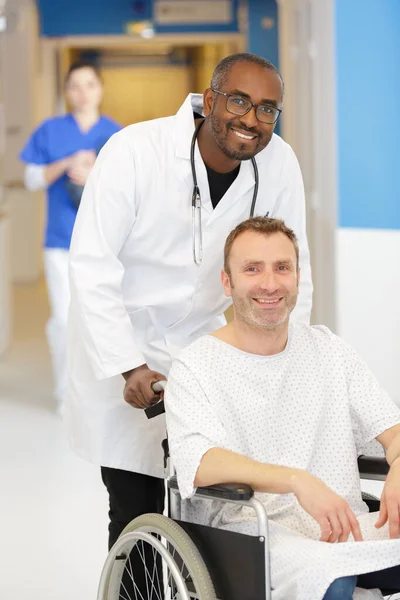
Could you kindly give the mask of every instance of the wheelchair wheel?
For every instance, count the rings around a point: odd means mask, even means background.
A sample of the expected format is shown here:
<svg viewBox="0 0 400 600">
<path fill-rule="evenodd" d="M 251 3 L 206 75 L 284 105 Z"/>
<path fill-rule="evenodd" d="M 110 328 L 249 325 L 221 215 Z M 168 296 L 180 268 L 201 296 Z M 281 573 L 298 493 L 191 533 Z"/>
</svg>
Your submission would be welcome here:
<svg viewBox="0 0 400 600">
<path fill-rule="evenodd" d="M 145 514 L 132 521 L 123 531 L 107 557 L 100 580 L 97 600 L 217 600 L 210 576 L 203 560 L 195 545 L 183 529 L 171 519 L 159 514 Z M 133 571 L 131 560 L 133 556 L 140 567 Z"/>
</svg>

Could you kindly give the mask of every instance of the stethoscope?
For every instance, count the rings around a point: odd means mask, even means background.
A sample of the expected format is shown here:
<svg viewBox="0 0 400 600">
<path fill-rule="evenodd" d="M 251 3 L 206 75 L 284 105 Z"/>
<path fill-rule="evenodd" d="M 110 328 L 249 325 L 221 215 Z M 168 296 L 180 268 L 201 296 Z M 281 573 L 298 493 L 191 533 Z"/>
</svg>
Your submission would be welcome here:
<svg viewBox="0 0 400 600">
<path fill-rule="evenodd" d="M 197 180 L 194 155 L 195 153 L 195 145 L 200 129 L 204 123 L 204 119 L 199 122 L 192 137 L 190 158 L 193 181 L 192 204 L 192 233 L 193 255 L 193 259 L 196 265 L 201 265 L 203 258 L 202 223 L 201 222 L 201 200 L 200 191 Z M 257 165 L 253 156 L 251 160 L 254 171 L 255 183 L 252 201 L 250 211 L 250 217 L 253 217 L 257 198 L 259 183 L 259 177 Z M 196 242 L 196 221 L 198 221 L 198 226 L 199 234 L 198 245 Z M 197 245 L 198 247 L 198 254 L 197 251 Z"/>
</svg>

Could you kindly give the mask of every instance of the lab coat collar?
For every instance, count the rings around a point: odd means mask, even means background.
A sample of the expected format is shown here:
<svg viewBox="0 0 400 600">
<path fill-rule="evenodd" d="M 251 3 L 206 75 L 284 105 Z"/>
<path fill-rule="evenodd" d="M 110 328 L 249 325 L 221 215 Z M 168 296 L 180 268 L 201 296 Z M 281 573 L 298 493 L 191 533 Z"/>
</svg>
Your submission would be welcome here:
<svg viewBox="0 0 400 600">
<path fill-rule="evenodd" d="M 246 161 L 242 161 L 239 175 L 228 190 L 215 209 L 213 209 L 210 196 L 206 169 L 199 150 L 197 142 L 195 150 L 195 162 L 199 163 L 196 167 L 198 180 L 202 195 L 202 207 L 211 217 L 212 222 L 216 215 L 219 216 L 224 212 L 252 188 L 255 184 L 254 171 L 250 160 Z M 193 113 L 194 112 L 204 115 L 203 108 L 203 96 L 200 94 L 189 94 L 184 103 L 179 110 L 176 116 L 176 153 L 179 158 L 190 160 L 190 154 L 191 142 L 195 127 Z M 185 174 L 184 179 L 189 188 L 191 188 L 192 182 L 192 173 L 190 171 Z"/>
<path fill-rule="evenodd" d="M 203 109 L 203 95 L 191 93 L 187 97 L 184 103 L 176 114 L 176 154 L 178 157 L 190 160 L 190 154 L 191 142 L 195 127 L 193 113 L 196 112 L 204 116 Z M 202 160 L 197 144 L 196 143 L 195 160 Z"/>
</svg>

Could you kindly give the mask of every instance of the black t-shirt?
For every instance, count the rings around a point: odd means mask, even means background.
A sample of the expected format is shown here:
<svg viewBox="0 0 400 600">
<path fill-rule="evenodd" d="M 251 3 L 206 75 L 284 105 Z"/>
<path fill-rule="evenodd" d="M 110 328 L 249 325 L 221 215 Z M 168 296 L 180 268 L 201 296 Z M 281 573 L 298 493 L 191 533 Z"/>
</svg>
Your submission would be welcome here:
<svg viewBox="0 0 400 600">
<path fill-rule="evenodd" d="M 220 173 L 216 172 L 210 168 L 206 165 L 208 179 L 210 190 L 210 196 L 214 210 L 221 199 L 237 177 L 239 173 L 241 164 L 239 164 L 235 169 L 229 172 L 225 173 Z"/>
<path fill-rule="evenodd" d="M 235 169 L 227 173 L 219 173 L 206 166 L 212 204 L 214 209 L 229 188 L 235 180 L 239 173 L 240 169 L 240 163 Z M 204 118 L 199 113 L 195 112 L 193 114 L 195 119 Z"/>
</svg>

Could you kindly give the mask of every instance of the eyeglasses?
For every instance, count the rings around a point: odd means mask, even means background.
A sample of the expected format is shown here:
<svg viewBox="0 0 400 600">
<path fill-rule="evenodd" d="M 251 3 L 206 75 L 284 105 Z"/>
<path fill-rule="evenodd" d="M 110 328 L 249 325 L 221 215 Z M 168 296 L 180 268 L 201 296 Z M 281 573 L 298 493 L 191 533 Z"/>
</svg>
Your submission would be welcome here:
<svg viewBox="0 0 400 600">
<path fill-rule="evenodd" d="M 265 104 L 254 104 L 248 99 L 240 95 L 230 94 L 211 88 L 213 92 L 222 95 L 226 97 L 226 110 L 232 114 L 243 116 L 247 114 L 253 107 L 256 109 L 256 116 L 259 121 L 268 124 L 274 124 L 278 119 L 282 110 L 278 108 Z"/>
</svg>

